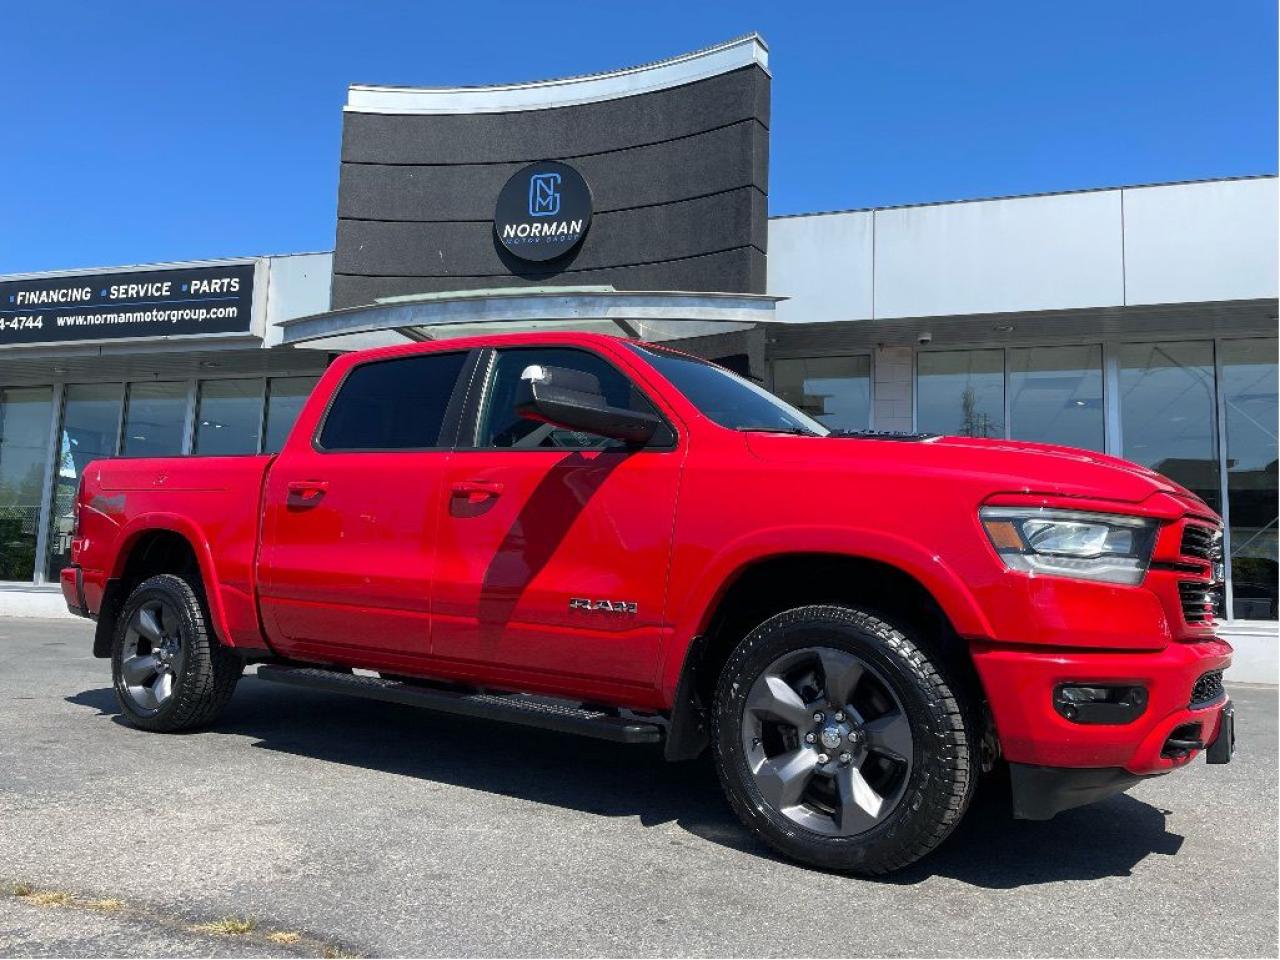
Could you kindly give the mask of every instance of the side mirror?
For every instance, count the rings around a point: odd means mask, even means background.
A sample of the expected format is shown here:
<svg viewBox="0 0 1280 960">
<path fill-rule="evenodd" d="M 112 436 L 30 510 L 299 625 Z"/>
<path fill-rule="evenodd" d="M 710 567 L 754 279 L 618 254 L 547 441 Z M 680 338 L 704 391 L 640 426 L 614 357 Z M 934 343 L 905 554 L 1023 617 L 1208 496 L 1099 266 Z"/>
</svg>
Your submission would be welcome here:
<svg viewBox="0 0 1280 960">
<path fill-rule="evenodd" d="M 598 379 L 591 374 L 566 368 L 531 364 L 523 370 L 515 401 L 515 411 L 520 417 L 623 441 L 629 445 L 640 446 L 648 442 L 664 423 L 660 418 L 651 413 L 610 406 L 604 396 Z"/>
</svg>

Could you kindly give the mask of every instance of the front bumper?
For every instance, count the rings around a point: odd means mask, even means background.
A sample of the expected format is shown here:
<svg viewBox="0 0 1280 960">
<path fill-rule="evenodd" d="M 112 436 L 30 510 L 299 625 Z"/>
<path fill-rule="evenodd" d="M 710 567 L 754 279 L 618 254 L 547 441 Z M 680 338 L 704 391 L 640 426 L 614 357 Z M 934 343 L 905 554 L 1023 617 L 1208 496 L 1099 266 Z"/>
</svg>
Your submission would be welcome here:
<svg viewBox="0 0 1280 960">
<path fill-rule="evenodd" d="M 1118 767 L 1049 767 L 1010 763 L 1013 812 L 1016 819 L 1047 820 L 1064 810 L 1098 801 L 1128 789 L 1145 778 Z M 1233 705 L 1228 701 L 1219 709 L 1221 718 L 1216 736 L 1205 746 L 1205 757 L 1210 764 L 1230 763 L 1235 747 Z"/>
<path fill-rule="evenodd" d="M 1003 757 L 1012 763 L 1051 768 L 1113 768 L 1135 777 L 1161 774 L 1185 765 L 1202 751 L 1193 748 L 1179 755 L 1167 755 L 1166 744 L 1176 733 L 1182 739 L 1194 732 L 1194 738 L 1207 745 L 1216 739 L 1227 700 L 1225 694 L 1205 704 L 1191 704 L 1196 680 L 1213 670 L 1223 670 L 1231 663 L 1231 646 L 1217 638 L 1188 642 L 1173 642 L 1156 651 L 1111 651 L 1036 648 L 975 642 L 972 654 L 990 705 Z M 1074 722 L 1059 714 L 1053 707 L 1054 689 L 1061 684 L 1129 684 L 1147 688 L 1147 704 L 1143 713 L 1128 723 L 1091 725 Z"/>
</svg>

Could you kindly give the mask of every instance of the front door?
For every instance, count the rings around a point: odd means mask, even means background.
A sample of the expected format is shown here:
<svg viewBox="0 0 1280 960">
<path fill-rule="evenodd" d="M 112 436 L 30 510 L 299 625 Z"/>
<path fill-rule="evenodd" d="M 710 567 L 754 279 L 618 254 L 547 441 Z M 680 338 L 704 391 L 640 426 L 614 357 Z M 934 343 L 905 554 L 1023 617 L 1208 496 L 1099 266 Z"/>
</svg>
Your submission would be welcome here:
<svg viewBox="0 0 1280 960">
<path fill-rule="evenodd" d="M 452 674 L 509 685 L 589 696 L 653 689 L 663 631 L 667 573 L 684 445 L 669 428 L 647 449 L 628 449 L 618 442 L 521 419 L 512 406 L 522 370 L 532 364 L 572 368 L 596 378 L 611 405 L 657 411 L 626 374 L 600 354 L 573 347 L 497 349 L 482 362 L 481 388 L 471 405 L 472 444 L 461 443 L 446 467 L 433 601 L 433 657 L 448 660 Z"/>
<path fill-rule="evenodd" d="M 267 628 L 280 652 L 303 659 L 412 671 L 421 668 L 430 651 L 429 612 L 435 537 L 440 521 L 444 475 L 462 391 L 455 388 L 468 361 L 467 351 L 414 353 L 360 363 L 345 375 L 315 436 L 293 436 L 269 470 L 264 499 L 265 514 L 259 570 L 260 604 Z"/>
</svg>

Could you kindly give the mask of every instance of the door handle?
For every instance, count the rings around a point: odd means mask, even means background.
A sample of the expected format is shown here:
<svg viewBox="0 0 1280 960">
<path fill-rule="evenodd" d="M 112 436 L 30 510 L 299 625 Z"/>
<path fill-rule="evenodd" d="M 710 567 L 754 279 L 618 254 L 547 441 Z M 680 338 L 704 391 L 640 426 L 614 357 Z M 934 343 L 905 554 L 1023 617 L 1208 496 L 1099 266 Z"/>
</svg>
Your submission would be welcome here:
<svg viewBox="0 0 1280 960">
<path fill-rule="evenodd" d="M 329 487 L 328 481 L 322 480 L 300 480 L 287 482 L 287 490 L 290 498 L 294 503 L 309 506 L 317 504 Z"/>
<path fill-rule="evenodd" d="M 457 482 L 452 485 L 451 491 L 453 498 L 464 498 L 470 503 L 477 504 L 496 498 L 502 494 L 504 487 L 502 483 L 496 482 L 475 480 Z"/>
</svg>

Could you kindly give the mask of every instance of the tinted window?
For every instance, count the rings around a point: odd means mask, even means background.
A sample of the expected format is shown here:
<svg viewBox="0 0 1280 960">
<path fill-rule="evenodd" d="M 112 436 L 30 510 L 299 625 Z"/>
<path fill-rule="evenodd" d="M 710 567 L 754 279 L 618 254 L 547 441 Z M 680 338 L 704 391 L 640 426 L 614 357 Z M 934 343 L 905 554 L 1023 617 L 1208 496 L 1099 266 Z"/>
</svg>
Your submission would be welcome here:
<svg viewBox="0 0 1280 960">
<path fill-rule="evenodd" d="M 588 374 L 599 384 L 600 391 L 610 406 L 653 413 L 657 413 L 649 402 L 635 387 L 631 380 L 598 355 L 583 350 L 559 348 L 530 348 L 499 351 L 490 381 L 491 386 L 481 414 L 478 446 L 518 449 L 567 449 L 621 447 L 620 441 L 522 418 L 513 409 L 522 370 L 532 364 L 564 368 Z"/>
<path fill-rule="evenodd" d="M 122 455 L 132 457 L 153 457 L 176 456 L 183 453 L 183 434 L 186 418 L 188 387 L 185 382 L 136 382 L 129 385 L 122 450 Z"/>
<path fill-rule="evenodd" d="M 34 574 L 36 535 L 44 482 L 50 420 L 52 413 L 52 388 L 46 387 L 0 389 L 0 580 L 31 580 Z"/>
<path fill-rule="evenodd" d="M 1120 372 L 1120 406 L 1124 458 L 1146 465 L 1192 490 L 1216 510 L 1220 508 L 1220 489 L 1216 419 L 1213 345 L 1211 341 L 1123 344 L 1118 349 Z"/>
<path fill-rule="evenodd" d="M 679 390 L 699 411 L 718 424 L 732 429 L 786 432 L 825 435 L 829 432 L 823 425 L 762 388 L 720 367 L 702 360 L 659 348 L 628 344 Z"/>
<path fill-rule="evenodd" d="M 1104 449 L 1104 424 L 1102 370 L 1102 350 L 1100 345 L 1012 348 L 1008 354 L 1009 379 L 1010 437 L 1017 439 L 1058 444 L 1100 451 Z"/>
<path fill-rule="evenodd" d="M 917 398 L 917 426 L 921 431 L 980 438 L 1001 438 L 1005 436 L 1004 419 L 1004 352 L 997 349 L 920 353 L 918 357 Z"/>
<path fill-rule="evenodd" d="M 326 450 L 376 450 L 432 448 L 440 445 L 440 435 L 450 397 L 466 357 L 464 352 L 421 355 L 368 363 L 355 367 L 344 380 L 324 422 L 319 444 Z"/>
<path fill-rule="evenodd" d="M 778 396 L 819 421 L 832 430 L 860 431 L 868 429 L 870 421 L 870 359 L 864 355 L 843 357 L 813 357 L 775 360 L 773 365 L 774 389 Z"/>
<path fill-rule="evenodd" d="M 1274 620 L 1277 614 L 1277 576 L 1280 571 L 1277 529 L 1280 525 L 1278 509 L 1276 410 L 1280 402 L 1277 392 L 1277 342 L 1274 338 L 1225 341 L 1219 346 L 1222 377 L 1220 388 L 1225 405 L 1231 557 L 1235 617 Z"/>
<path fill-rule="evenodd" d="M 200 389 L 193 453 L 204 455 L 223 455 L 252 454 L 258 452 L 262 418 L 264 381 L 255 379 L 249 380 L 229 379 L 202 382 Z"/>
<path fill-rule="evenodd" d="M 266 453 L 274 453 L 280 451 L 317 380 L 314 376 L 276 377 L 268 381 L 266 432 L 263 448 Z"/>
<path fill-rule="evenodd" d="M 54 490 L 50 521 L 47 578 L 56 582 L 62 569 L 70 563 L 70 550 L 75 496 L 80 478 L 90 461 L 116 455 L 123 397 L 123 384 L 112 384 L 68 384 L 65 389 L 62 423 L 54 468 Z"/>
</svg>

